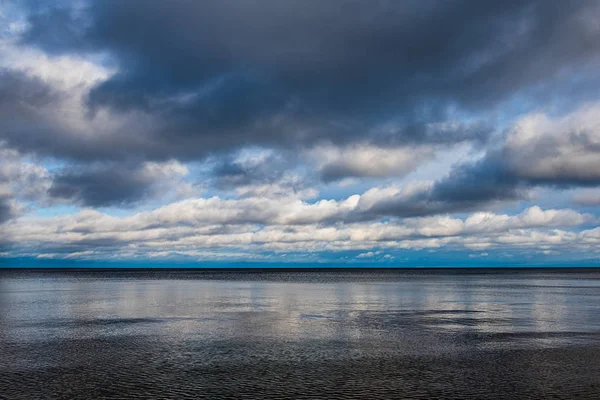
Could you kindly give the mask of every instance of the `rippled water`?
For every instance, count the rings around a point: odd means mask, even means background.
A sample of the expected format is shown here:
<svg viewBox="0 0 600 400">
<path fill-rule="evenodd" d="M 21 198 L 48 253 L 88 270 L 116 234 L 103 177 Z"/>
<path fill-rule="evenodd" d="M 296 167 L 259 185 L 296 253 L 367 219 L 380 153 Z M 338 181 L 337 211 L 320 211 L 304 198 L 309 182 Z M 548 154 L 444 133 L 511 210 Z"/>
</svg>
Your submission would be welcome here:
<svg viewBox="0 0 600 400">
<path fill-rule="evenodd" d="M 515 271 L 454 273 L 447 271 L 213 272 L 172 271 L 138 272 L 29 272 L 0 271 L 0 398 L 15 399 L 59 398 L 416 398 L 600 398 L 600 272 Z"/>
</svg>

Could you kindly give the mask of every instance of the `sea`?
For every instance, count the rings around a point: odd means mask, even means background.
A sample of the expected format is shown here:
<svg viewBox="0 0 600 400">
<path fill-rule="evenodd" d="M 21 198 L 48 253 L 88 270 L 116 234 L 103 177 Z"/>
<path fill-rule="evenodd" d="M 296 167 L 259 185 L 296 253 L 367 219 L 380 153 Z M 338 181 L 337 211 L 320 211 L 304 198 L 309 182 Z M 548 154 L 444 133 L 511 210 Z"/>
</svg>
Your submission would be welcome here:
<svg viewBox="0 0 600 400">
<path fill-rule="evenodd" d="M 484 399 L 600 399 L 600 269 L 541 269 L 291 270 L 64 270 L 0 270 L 0 399 Z"/>
</svg>

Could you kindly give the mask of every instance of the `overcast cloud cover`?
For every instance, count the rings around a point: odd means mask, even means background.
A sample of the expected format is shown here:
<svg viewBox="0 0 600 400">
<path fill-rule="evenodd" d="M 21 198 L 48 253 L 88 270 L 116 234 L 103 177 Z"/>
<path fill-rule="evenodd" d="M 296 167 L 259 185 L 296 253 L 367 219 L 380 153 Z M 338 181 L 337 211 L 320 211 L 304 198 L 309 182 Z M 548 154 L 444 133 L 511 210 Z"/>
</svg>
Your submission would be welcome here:
<svg viewBox="0 0 600 400">
<path fill-rule="evenodd" d="M 237 1 L 57 1 L 0 2 L 0 261 L 7 266 L 16 259 L 45 260 L 261 261 L 371 265 L 425 265 L 600 264 L 600 2 L 594 0 L 444 1 L 299 1 L 287 0 Z"/>
</svg>

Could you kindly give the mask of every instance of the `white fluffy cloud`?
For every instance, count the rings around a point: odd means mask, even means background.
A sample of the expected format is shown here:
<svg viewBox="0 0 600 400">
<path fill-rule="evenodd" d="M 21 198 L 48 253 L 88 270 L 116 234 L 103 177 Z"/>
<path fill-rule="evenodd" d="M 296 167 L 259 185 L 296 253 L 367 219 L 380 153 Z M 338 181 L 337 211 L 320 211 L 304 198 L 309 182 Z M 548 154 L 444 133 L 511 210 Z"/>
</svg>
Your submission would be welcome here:
<svg viewBox="0 0 600 400">
<path fill-rule="evenodd" d="M 415 146 L 384 148 L 364 143 L 351 145 L 344 147 L 338 147 L 331 145 L 316 147 L 309 151 L 309 157 L 316 162 L 316 168 L 324 180 L 331 181 L 355 177 L 374 177 L 403 176 L 415 169 L 418 165 L 433 158 L 434 150 L 432 146 Z"/>
<path fill-rule="evenodd" d="M 554 118 L 542 113 L 531 114 L 519 119 L 508 135 L 503 153 L 510 165 L 520 177 L 531 180 L 563 182 L 575 181 L 583 183 L 587 181 L 591 183 L 600 181 L 600 104 L 595 103 L 583 107 L 565 116 Z"/>
<path fill-rule="evenodd" d="M 341 201 L 323 200 L 309 203 L 293 197 L 275 199 L 254 197 L 238 199 L 206 198 L 184 200 L 146 212 L 124 217 L 111 216 L 88 208 L 74 215 L 45 218 L 24 217 L 8 222 L 0 238 L 1 242 L 12 242 L 24 252 L 34 249 L 52 257 L 64 255 L 75 258 L 88 258 L 94 256 L 134 256 L 139 252 L 157 257 L 178 254 L 191 254 L 195 251 L 221 251 L 234 256 L 239 252 L 258 255 L 265 251 L 278 253 L 293 252 L 315 253 L 324 251 L 367 250 L 360 258 L 368 258 L 372 248 L 406 249 L 447 248 L 480 250 L 492 248 L 555 249 L 579 247 L 594 250 L 600 243 L 600 235 L 595 228 L 575 232 L 563 229 L 595 224 L 595 217 L 569 209 L 555 210 L 543 210 L 537 206 L 531 207 L 516 215 L 510 215 L 480 212 L 461 218 L 445 216 L 399 219 L 369 222 L 357 222 L 352 213 L 360 213 L 361 196 L 355 195 Z"/>
</svg>

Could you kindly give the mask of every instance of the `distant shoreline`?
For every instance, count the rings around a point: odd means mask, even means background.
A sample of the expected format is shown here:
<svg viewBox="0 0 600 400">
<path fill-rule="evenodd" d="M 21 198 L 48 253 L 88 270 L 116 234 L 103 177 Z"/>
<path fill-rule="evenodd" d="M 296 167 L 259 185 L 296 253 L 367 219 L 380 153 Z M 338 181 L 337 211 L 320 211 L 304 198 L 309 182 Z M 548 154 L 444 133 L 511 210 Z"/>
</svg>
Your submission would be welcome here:
<svg viewBox="0 0 600 400">
<path fill-rule="evenodd" d="M 524 267 L 519 266 L 497 267 L 339 267 L 334 266 L 330 267 L 236 267 L 142 267 L 64 267 L 60 268 L 52 267 L 0 267 L 0 272 L 6 271 L 59 272 L 134 272 L 138 273 L 153 272 L 234 272 L 238 273 L 283 272 L 395 272 L 453 272 L 474 273 L 497 272 L 514 272 L 518 271 L 529 272 L 545 272 L 549 271 L 560 272 L 600 272 L 600 267 L 583 267 L 546 266 Z"/>
</svg>

